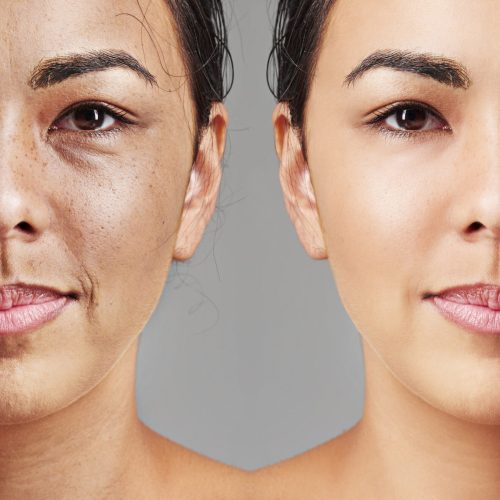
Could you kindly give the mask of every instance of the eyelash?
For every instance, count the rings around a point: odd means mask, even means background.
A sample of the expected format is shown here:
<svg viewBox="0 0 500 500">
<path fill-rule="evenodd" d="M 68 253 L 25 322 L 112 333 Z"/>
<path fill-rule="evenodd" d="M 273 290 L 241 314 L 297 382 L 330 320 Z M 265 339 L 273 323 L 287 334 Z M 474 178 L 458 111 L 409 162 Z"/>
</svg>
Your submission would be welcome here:
<svg viewBox="0 0 500 500">
<path fill-rule="evenodd" d="M 61 113 L 53 122 L 49 128 L 48 133 L 60 132 L 65 133 L 76 133 L 81 136 L 100 138 L 98 137 L 108 137 L 117 133 L 122 128 L 133 125 L 136 123 L 127 117 L 128 113 L 121 109 L 107 103 L 96 101 L 87 101 L 75 104 Z M 58 128 L 55 124 L 60 121 L 69 116 L 70 114 L 83 109 L 95 109 L 100 110 L 119 122 L 120 125 L 107 130 L 88 130 L 68 129 Z"/>
<path fill-rule="evenodd" d="M 374 112 L 374 116 L 365 124 L 390 137 L 395 137 L 400 138 L 417 140 L 425 134 L 434 133 L 442 134 L 444 133 L 449 134 L 452 130 L 442 115 L 431 107 L 421 102 L 415 101 L 406 101 L 394 104 L 393 104 Z M 397 112 L 408 108 L 417 109 L 428 113 L 445 124 L 443 128 L 416 131 L 391 129 L 382 125 L 385 120 Z"/>
</svg>

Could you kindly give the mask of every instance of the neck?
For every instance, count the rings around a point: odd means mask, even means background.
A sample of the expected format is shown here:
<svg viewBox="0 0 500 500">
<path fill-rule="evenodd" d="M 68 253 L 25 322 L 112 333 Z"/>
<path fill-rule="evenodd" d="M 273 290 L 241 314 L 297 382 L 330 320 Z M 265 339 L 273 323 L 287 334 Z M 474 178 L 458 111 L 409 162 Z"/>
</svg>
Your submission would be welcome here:
<svg viewBox="0 0 500 500">
<path fill-rule="evenodd" d="M 26 499 L 31 498 L 125 498 L 121 494 L 131 488 L 127 477 L 142 477 L 137 469 L 132 475 L 126 474 L 135 463 L 144 463 L 146 457 L 143 434 L 143 427 L 136 415 L 135 398 L 135 360 L 137 345 L 134 344 L 101 382 L 87 394 L 61 411 L 36 421 L 17 425 L 0 426 L 0 498 Z"/>
<path fill-rule="evenodd" d="M 500 498 L 500 426 L 478 424 L 465 421 L 434 408 L 410 391 L 394 377 L 370 348 L 365 346 L 366 383 L 364 416 L 353 434 L 355 444 L 353 458 L 357 464 L 366 464 L 368 477 L 374 478 L 370 485 L 382 490 L 382 498 L 396 498 L 415 499 L 426 498 L 445 499 L 452 498 L 456 500 L 476 498 L 487 500 Z"/>
</svg>

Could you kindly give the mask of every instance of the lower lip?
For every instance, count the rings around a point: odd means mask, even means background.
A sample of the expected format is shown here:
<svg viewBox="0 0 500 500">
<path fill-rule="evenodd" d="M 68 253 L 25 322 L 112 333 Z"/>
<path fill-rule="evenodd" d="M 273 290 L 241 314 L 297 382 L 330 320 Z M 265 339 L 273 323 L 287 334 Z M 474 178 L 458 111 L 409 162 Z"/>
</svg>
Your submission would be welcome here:
<svg viewBox="0 0 500 500">
<path fill-rule="evenodd" d="M 446 318 L 458 325 L 466 329 L 474 332 L 490 334 L 500 335 L 500 311 L 494 310 L 484 306 L 458 303 L 436 296 L 431 299 L 441 314 Z"/>
<path fill-rule="evenodd" d="M 45 302 L 37 304 L 26 305 L 13 307 L 7 310 L 0 310 L 0 337 L 5 336 L 18 334 L 33 330 L 50 321 L 58 316 L 69 301 L 68 297 L 63 296 L 59 298 Z"/>
</svg>

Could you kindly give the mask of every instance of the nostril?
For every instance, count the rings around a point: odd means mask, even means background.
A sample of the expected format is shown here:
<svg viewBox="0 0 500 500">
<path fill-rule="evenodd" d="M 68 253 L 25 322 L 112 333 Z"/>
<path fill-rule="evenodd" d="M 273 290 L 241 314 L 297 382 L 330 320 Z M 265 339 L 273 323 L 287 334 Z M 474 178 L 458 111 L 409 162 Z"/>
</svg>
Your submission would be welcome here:
<svg viewBox="0 0 500 500">
<path fill-rule="evenodd" d="M 15 226 L 23 231 L 31 234 L 35 232 L 34 228 L 28 223 L 24 221 L 23 221 L 19 223 Z"/>
<path fill-rule="evenodd" d="M 472 223 L 469 227 L 467 231 L 468 233 L 476 231 L 481 228 L 484 227 L 482 223 L 475 221 L 477 222 Z"/>
</svg>

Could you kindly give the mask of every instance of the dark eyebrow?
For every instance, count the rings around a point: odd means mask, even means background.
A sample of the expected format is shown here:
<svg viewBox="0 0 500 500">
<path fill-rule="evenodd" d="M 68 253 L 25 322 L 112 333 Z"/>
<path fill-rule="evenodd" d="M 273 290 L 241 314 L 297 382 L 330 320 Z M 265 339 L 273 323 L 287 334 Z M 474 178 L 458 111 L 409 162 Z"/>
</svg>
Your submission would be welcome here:
<svg viewBox="0 0 500 500">
<path fill-rule="evenodd" d="M 439 82 L 452 87 L 466 89 L 473 83 L 465 66 L 454 60 L 444 57 L 427 53 L 418 53 L 410 51 L 392 50 L 380 50 L 373 53 L 367 57 L 347 75 L 344 80 L 343 84 L 347 86 L 351 85 L 365 73 L 371 69 L 383 67 L 417 74 L 426 77 L 431 78 Z"/>
<path fill-rule="evenodd" d="M 131 69 L 148 83 L 157 85 L 156 78 L 136 59 L 127 52 L 119 50 L 96 50 L 83 53 L 70 54 L 41 60 L 33 70 L 28 82 L 29 86 L 33 89 L 45 88 L 63 81 L 69 78 L 92 72 L 105 70 L 118 67 Z"/>
</svg>

